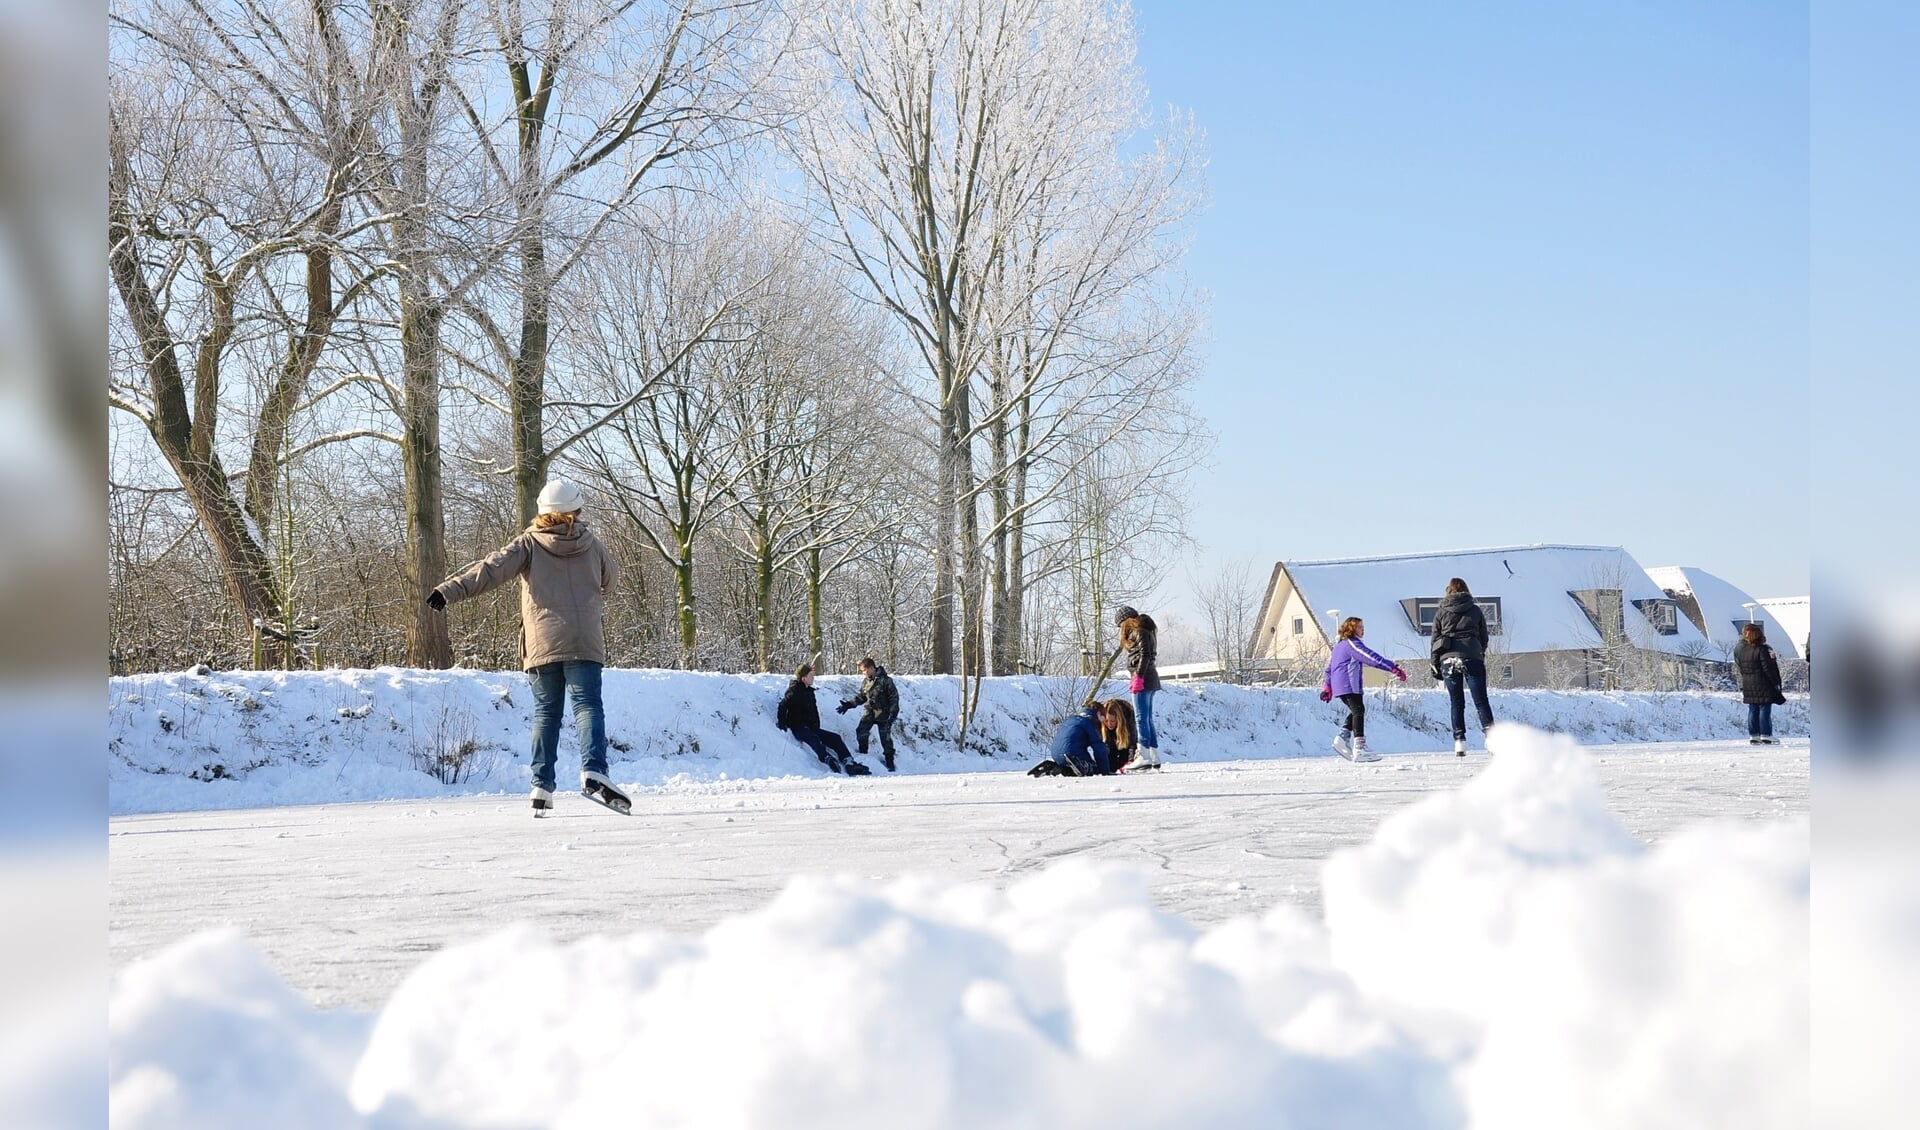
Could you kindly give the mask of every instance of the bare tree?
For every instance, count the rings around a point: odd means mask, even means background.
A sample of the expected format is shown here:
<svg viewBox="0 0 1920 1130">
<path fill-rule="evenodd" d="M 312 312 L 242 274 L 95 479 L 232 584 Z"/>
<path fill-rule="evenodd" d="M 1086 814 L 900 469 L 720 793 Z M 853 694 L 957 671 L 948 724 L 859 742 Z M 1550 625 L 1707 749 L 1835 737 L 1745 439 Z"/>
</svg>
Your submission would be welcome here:
<svg viewBox="0 0 1920 1130">
<path fill-rule="evenodd" d="M 806 26 L 799 58 L 816 101 L 796 132 L 795 156 L 816 191 L 824 233 L 913 343 L 925 378 L 920 400 L 935 434 L 933 665 L 938 672 L 960 668 L 974 675 L 1013 666 L 1033 514 L 1047 502 L 1032 469 L 1077 429 L 1121 432 L 1139 405 L 1113 413 L 1123 388 L 1152 373 L 1185 375 L 1186 323 L 1138 304 L 1177 255 L 1163 237 L 1189 207 L 1193 147 L 1183 142 L 1159 149 L 1151 160 L 1127 164 L 1116 155 L 1140 126 L 1127 21 L 1107 3 L 961 0 L 910 6 L 844 0 L 821 7 Z M 1131 343 L 1114 333 L 1122 308 L 1150 328 Z M 978 507 L 984 497 L 992 511 L 984 526 Z"/>
<path fill-rule="evenodd" d="M 1258 624 L 1265 583 L 1249 561 L 1241 560 L 1224 565 L 1207 578 L 1195 582 L 1194 591 L 1203 622 L 1206 644 L 1221 670 L 1223 679 L 1232 682 L 1242 681 Z"/>
<path fill-rule="evenodd" d="M 337 279 L 341 244 L 369 224 L 348 214 L 360 148 L 370 127 L 366 112 L 348 97 L 349 75 L 331 36 L 331 7 L 316 3 L 302 20 L 283 26 L 261 8 L 228 14 L 303 50 L 257 58 L 198 4 L 183 12 L 135 7 L 114 13 L 112 46 L 116 53 L 109 109 L 108 267 L 122 316 L 115 322 L 129 362 L 112 370 L 109 404 L 139 421 L 167 461 L 208 537 L 241 623 L 282 614 L 262 531 L 276 519 L 281 466 L 296 453 L 287 441 L 296 413 L 310 404 L 311 382 L 338 319 L 382 273 L 378 268 L 360 270 L 342 287 Z M 221 449 L 236 421 L 247 434 L 244 476 L 228 473 Z M 316 437 L 302 451 L 361 434 Z M 237 358 L 242 372 L 237 382 L 228 373 Z"/>
<path fill-rule="evenodd" d="M 594 271 L 594 333 L 584 337 L 578 353 L 584 392 L 595 398 L 567 406 L 588 416 L 590 425 L 578 428 L 578 464 L 634 526 L 675 578 L 682 665 L 698 663 L 697 554 L 703 535 L 729 517 L 743 468 L 729 459 L 726 413 L 730 388 L 757 375 L 750 367 L 755 330 L 745 300 L 765 282 L 759 261 L 735 243 L 697 237 L 739 225 L 738 213 L 705 214 L 680 212 L 682 241 L 649 245 L 635 234 Z"/>
<path fill-rule="evenodd" d="M 768 670 L 775 645 L 774 583 L 781 571 L 802 567 L 808 607 L 808 655 L 823 649 L 821 618 L 825 582 L 856 558 L 870 535 L 885 523 L 872 506 L 882 483 L 872 472 L 875 451 L 885 433 L 879 385 L 879 331 L 870 313 L 851 300 L 838 281 L 786 240 L 768 236 L 765 252 L 786 265 L 767 267 L 773 279 L 755 306 L 756 333 L 739 348 L 742 369 L 724 391 L 724 413 L 732 461 L 741 471 L 732 481 L 736 518 L 725 533 L 736 554 L 752 571 L 756 624 L 755 655 L 761 670 Z"/>
<path fill-rule="evenodd" d="M 781 46 L 768 35 L 770 4 L 753 0 L 684 0 L 658 5 L 625 0 L 553 0 L 533 14 L 518 0 L 485 0 L 478 17 L 493 50 L 489 65 L 469 75 L 458 95 L 482 156 L 505 188 L 511 207 L 482 241 L 507 251 L 517 269 L 495 305 L 478 296 L 461 305 L 505 367 L 502 403 L 509 417 L 513 459 L 511 471 L 522 521 L 530 521 L 550 464 L 571 442 L 548 443 L 546 406 L 556 287 L 599 246 L 611 226 L 653 220 L 633 205 L 651 186 L 669 190 L 694 185 L 731 141 L 756 128 L 747 103 Z"/>
</svg>

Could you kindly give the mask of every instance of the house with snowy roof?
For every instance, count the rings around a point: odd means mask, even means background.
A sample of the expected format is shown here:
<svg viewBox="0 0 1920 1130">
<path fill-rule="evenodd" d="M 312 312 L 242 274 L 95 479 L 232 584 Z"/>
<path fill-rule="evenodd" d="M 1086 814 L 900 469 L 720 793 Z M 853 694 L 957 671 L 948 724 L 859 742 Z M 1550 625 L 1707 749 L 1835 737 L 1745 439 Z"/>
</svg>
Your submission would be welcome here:
<svg viewBox="0 0 1920 1130">
<path fill-rule="evenodd" d="M 1720 659 L 1705 636 L 1624 549 L 1617 546 L 1529 545 L 1428 553 L 1276 563 L 1266 592 L 1249 653 L 1274 669 L 1307 671 L 1327 654 L 1342 619 L 1359 615 L 1366 624 L 1365 643 L 1405 668 L 1413 682 L 1428 680 L 1432 620 L 1450 578 L 1463 578 L 1487 617 L 1490 635 L 1489 681 L 1494 686 L 1583 688 L 1678 687 L 1691 684 Z M 1368 671 L 1369 681 L 1378 682 L 1380 673 Z"/>
<path fill-rule="evenodd" d="M 1657 566 L 1647 569 L 1647 574 L 1666 594 L 1674 598 L 1681 611 L 1714 646 L 1715 659 L 1728 660 L 1746 622 L 1755 620 L 1761 624 L 1768 642 L 1782 659 L 1799 659 L 1805 633 L 1795 636 L 1767 605 L 1730 582 L 1700 568 L 1688 566 Z"/>
<path fill-rule="evenodd" d="M 1800 659 L 1810 661 L 1810 637 L 1811 619 L 1810 596 L 1759 598 L 1759 603 L 1785 630 L 1785 639 L 1792 644 Z"/>
</svg>

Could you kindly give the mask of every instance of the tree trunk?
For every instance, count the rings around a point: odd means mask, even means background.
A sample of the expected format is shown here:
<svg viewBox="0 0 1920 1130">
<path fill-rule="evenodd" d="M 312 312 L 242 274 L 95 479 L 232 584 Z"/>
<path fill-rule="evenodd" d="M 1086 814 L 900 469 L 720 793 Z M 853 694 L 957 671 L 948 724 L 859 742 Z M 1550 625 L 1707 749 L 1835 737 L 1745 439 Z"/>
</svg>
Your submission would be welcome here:
<svg viewBox="0 0 1920 1130">
<path fill-rule="evenodd" d="M 776 576 L 771 534 L 767 528 L 767 516 L 764 508 L 756 518 L 757 550 L 754 563 L 756 580 L 756 601 L 757 657 L 759 669 L 763 673 L 771 670 L 771 656 L 774 642 L 773 597 Z"/>
<path fill-rule="evenodd" d="M 444 313 L 423 295 L 407 295 L 411 279 L 419 276 L 411 269 L 402 278 L 402 360 L 404 393 L 402 443 L 405 478 L 407 533 L 407 575 L 411 612 L 408 640 L 408 663 L 413 666 L 439 669 L 452 665 L 451 642 L 446 614 L 427 607 L 426 596 L 447 574 L 445 546 L 438 370 L 439 332 Z"/>
<path fill-rule="evenodd" d="M 824 635 L 822 625 L 823 582 L 822 565 L 822 552 L 818 547 L 807 550 L 806 557 L 809 627 L 809 655 L 817 657 L 824 652 Z"/>
<path fill-rule="evenodd" d="M 110 272 L 130 323 L 138 337 L 153 403 L 145 424 L 182 485 L 211 544 L 233 609 L 239 612 L 245 631 L 235 634 L 233 644 L 246 648 L 252 621 L 275 616 L 271 565 L 266 553 L 249 528 L 214 446 L 220 343 L 202 342 L 194 390 L 199 414 L 189 408 L 184 375 L 160 305 L 140 265 L 132 224 L 125 206 L 126 167 L 116 159 L 110 184 L 108 228 Z"/>
<path fill-rule="evenodd" d="M 547 478 L 549 460 L 544 440 L 544 380 L 549 348 L 549 309 L 551 282 L 547 275 L 544 240 L 536 233 L 521 240 L 521 286 L 523 307 L 520 344 L 511 364 L 509 402 L 513 450 L 513 474 L 520 525 L 530 525 L 538 510 L 538 496 Z"/>
<path fill-rule="evenodd" d="M 1008 522 L 1008 565 L 1007 600 L 1004 609 L 996 608 L 997 613 L 1003 613 L 1007 621 L 1007 635 L 1012 644 L 1016 669 L 1025 640 L 1024 612 L 1025 604 L 1025 523 L 1029 458 L 1027 453 L 1031 451 L 1031 397 L 1023 395 L 1020 399 L 1018 437 L 1015 449 L 1016 453 L 1010 473 L 1010 504 L 1012 512 Z"/>
<path fill-rule="evenodd" d="M 693 670 L 696 664 L 698 627 L 695 603 L 695 560 L 690 538 L 682 537 L 679 546 L 679 557 L 674 568 L 678 601 L 678 619 L 681 653 L 680 660 L 682 669 Z"/>
<path fill-rule="evenodd" d="M 544 127 L 554 82 L 555 61 L 548 58 L 537 82 L 524 55 L 514 54 L 507 68 L 517 107 L 517 175 L 516 210 L 523 234 L 520 241 L 521 339 L 511 365 L 509 407 L 513 446 L 515 491 L 521 525 L 530 524 L 537 512 L 537 499 L 546 479 L 549 460 L 544 440 L 544 382 L 550 339 L 549 317 L 552 283 L 547 267 L 544 229 L 546 200 L 540 160 Z"/>
<path fill-rule="evenodd" d="M 993 422 L 991 430 L 992 462 L 990 477 L 990 515 L 992 528 L 991 593 L 991 621 L 989 674 L 1014 674 L 1017 646 L 1014 638 L 1008 635 L 1013 620 L 1007 614 L 1007 605 L 1010 598 L 1009 483 L 1010 458 L 1007 416 L 1008 379 L 1004 353 L 994 375 Z"/>
<path fill-rule="evenodd" d="M 951 395 L 945 395 L 940 408 L 939 419 L 940 436 L 937 457 L 937 479 L 934 560 L 931 616 L 932 668 L 934 674 L 951 674 L 954 669 L 954 619 L 955 529 L 957 503 L 958 459 L 954 401 Z"/>
<path fill-rule="evenodd" d="M 984 664 L 983 645 L 985 582 L 984 556 L 979 523 L 979 499 L 972 467 L 970 442 L 962 438 L 957 455 L 959 514 L 959 552 L 961 556 L 962 675 L 976 676 L 982 672 Z M 969 402 L 963 394 L 959 399 L 956 415 L 958 436 L 966 437 L 971 429 Z"/>
</svg>

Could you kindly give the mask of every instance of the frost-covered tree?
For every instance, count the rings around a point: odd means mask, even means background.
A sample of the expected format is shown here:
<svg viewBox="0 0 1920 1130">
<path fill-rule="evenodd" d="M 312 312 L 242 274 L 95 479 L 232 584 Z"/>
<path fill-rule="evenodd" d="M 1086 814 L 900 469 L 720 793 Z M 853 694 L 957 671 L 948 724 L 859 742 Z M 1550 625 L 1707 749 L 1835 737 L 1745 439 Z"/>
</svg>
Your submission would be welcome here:
<svg viewBox="0 0 1920 1130">
<path fill-rule="evenodd" d="M 979 673 L 1014 662 L 1031 515 L 1042 505 L 1032 473 L 1054 442 L 1081 430 L 1125 424 L 1105 410 L 1169 377 L 1175 390 L 1186 373 L 1190 323 L 1177 302 L 1153 302 L 1178 255 L 1168 237 L 1191 208 L 1197 163 L 1190 133 L 1145 139 L 1144 99 L 1132 63 L 1132 31 L 1125 6 L 1094 0 L 940 0 L 928 3 L 838 0 L 816 7 L 804 21 L 793 58 L 808 102 L 793 131 L 793 152 L 813 191 L 823 233 L 911 341 L 920 361 L 919 394 L 935 438 L 933 638 L 935 670 Z M 989 657 L 986 634 L 990 560 L 997 641 Z M 983 528 L 978 504 L 985 493 L 993 513 Z"/>
<path fill-rule="evenodd" d="M 476 9 L 485 60 L 461 73 L 460 104 L 479 145 L 477 155 L 504 188 L 505 207 L 474 216 L 475 240 L 505 256 L 503 268 L 459 308 L 475 324 L 502 372 L 484 366 L 508 417 L 513 477 L 520 518 L 530 522 L 552 461 L 578 438 L 577 430 L 549 441 L 547 399 L 555 330 L 566 322 L 554 312 L 555 290 L 623 224 L 669 235 L 673 207 L 648 208 L 648 196 L 704 188 L 731 142 L 759 128 L 749 101 L 781 46 L 769 29 L 771 4 L 752 0 L 641 2 L 634 0 L 556 0 L 534 7 L 517 0 L 488 0 Z"/>
<path fill-rule="evenodd" d="M 322 445 L 369 435 L 361 429 L 294 440 L 300 417 L 351 380 L 312 387 L 340 321 L 385 272 L 346 250 L 376 220 L 355 207 L 372 113 L 354 94 L 357 82 L 338 41 L 329 4 L 293 9 L 219 10 L 131 4 L 113 12 L 110 29 L 107 261 L 113 292 L 109 405 L 140 423 L 167 464 L 206 537 L 241 625 L 284 614 L 266 532 L 290 513 L 282 489 L 286 463 Z M 282 50 L 260 47 L 270 36 Z"/>
</svg>

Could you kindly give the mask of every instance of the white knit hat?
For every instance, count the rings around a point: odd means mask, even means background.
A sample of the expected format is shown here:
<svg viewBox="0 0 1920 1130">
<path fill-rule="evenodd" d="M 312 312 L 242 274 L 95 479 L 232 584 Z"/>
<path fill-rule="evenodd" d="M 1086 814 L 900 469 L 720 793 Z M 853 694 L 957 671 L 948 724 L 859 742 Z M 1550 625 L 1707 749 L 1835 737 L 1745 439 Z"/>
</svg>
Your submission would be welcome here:
<svg viewBox="0 0 1920 1130">
<path fill-rule="evenodd" d="M 545 484 L 538 498 L 538 511 L 542 514 L 556 513 L 561 514 L 574 512 L 583 509 L 584 501 L 582 493 L 574 484 L 563 479 L 554 479 Z"/>
</svg>

